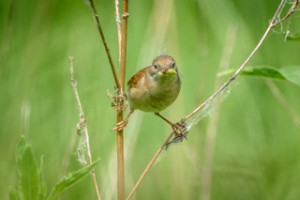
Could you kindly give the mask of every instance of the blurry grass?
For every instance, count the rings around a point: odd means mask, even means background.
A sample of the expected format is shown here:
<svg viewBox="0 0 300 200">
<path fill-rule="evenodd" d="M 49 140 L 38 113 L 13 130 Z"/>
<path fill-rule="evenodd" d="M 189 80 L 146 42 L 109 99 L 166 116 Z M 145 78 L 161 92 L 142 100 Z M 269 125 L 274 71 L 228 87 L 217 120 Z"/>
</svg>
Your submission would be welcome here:
<svg viewBox="0 0 300 200">
<path fill-rule="evenodd" d="M 68 56 L 73 55 L 79 91 L 88 122 L 93 158 L 101 158 L 96 169 L 102 193 L 112 191 L 114 180 L 103 178 L 110 169 L 109 161 L 115 159 L 113 151 L 116 136 L 110 131 L 115 123 L 115 114 L 109 106 L 110 102 L 106 96 L 106 89 L 113 91 L 113 82 L 103 48 L 89 9 L 83 1 L 60 1 L 42 2 L 30 0 L 30 2 L 20 1 L 1 1 L 0 12 L 1 22 L 0 45 L 0 155 L 3 160 L 0 165 L 0 176 L 4 180 L 0 186 L 0 199 L 6 199 L 9 185 L 14 185 L 16 178 L 15 173 L 14 150 L 21 134 L 25 134 L 38 155 L 44 155 L 46 178 L 49 189 L 65 171 L 78 168 L 79 164 L 76 160 L 74 142 L 76 138 L 75 127 L 78 117 L 78 113 L 69 79 Z M 177 101 L 163 113 L 173 121 L 177 121 L 213 92 L 214 84 L 228 26 L 234 24 L 238 26 L 236 42 L 230 67 L 235 68 L 242 62 L 261 36 L 278 2 L 270 1 L 200 1 L 191 0 L 187 1 L 164 1 L 164 5 L 172 6 L 168 27 L 157 27 L 166 29 L 166 38 L 161 38 L 160 29 L 154 31 L 159 20 L 165 17 L 163 10 L 158 14 L 157 7 L 149 1 L 130 1 L 129 35 L 128 42 L 128 78 L 138 69 L 150 63 L 153 57 L 163 52 L 172 54 L 176 58 L 184 79 L 182 91 Z M 299 132 L 274 98 L 262 80 L 255 78 L 241 78 L 231 94 L 222 105 L 222 111 L 220 115 L 213 168 L 212 199 L 298 199 L 300 195 L 298 189 L 300 184 L 299 169 Z M 201 190 L 200 185 L 203 145 L 208 118 L 204 120 L 192 130 L 187 141 L 172 147 L 162 155 L 159 161 L 151 170 L 136 194 L 136 199 L 197 199 Z M 157 148 L 162 142 L 170 130 L 163 122 L 151 114 L 136 113 L 134 115 L 143 116 L 139 132 L 126 129 L 128 137 L 135 137 L 136 142 L 127 141 L 131 146 L 126 166 L 128 185 L 129 190 Z M 294 42 L 285 42 L 282 36 L 274 32 L 267 40 L 251 63 L 260 65 L 265 64 L 275 66 L 299 65 L 299 44 Z M 113 57 L 117 63 L 116 28 L 112 1 L 104 0 L 96 3 Z M 91 179 L 87 178 L 63 194 L 62 199 L 91 199 L 95 197 Z M 291 105 L 299 115 L 299 88 L 283 82 L 276 83 Z M 296 12 L 293 18 L 283 26 L 299 31 L 299 13 Z M 29 109 L 27 117 L 21 111 L 24 106 Z M 129 125 L 134 124 L 134 119 Z"/>
</svg>

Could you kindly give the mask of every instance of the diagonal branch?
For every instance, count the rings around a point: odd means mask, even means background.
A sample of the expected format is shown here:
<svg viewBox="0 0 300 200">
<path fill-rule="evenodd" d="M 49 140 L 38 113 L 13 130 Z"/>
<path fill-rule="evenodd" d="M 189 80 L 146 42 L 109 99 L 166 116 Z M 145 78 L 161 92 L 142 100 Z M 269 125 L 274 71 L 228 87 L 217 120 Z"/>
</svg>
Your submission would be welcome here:
<svg viewBox="0 0 300 200">
<path fill-rule="evenodd" d="M 100 22 L 99 17 L 96 10 L 93 0 L 89 0 L 90 5 L 92 10 L 94 19 L 95 19 L 97 28 L 100 35 L 106 52 L 110 65 L 114 80 L 117 87 L 118 89 L 119 87 L 120 90 L 121 86 L 117 77 L 116 71 L 115 68 L 110 51 L 107 44 Z"/>
<path fill-rule="evenodd" d="M 165 141 L 162 146 L 160 146 L 145 169 L 144 170 L 140 177 L 131 191 L 126 199 L 126 200 L 130 200 L 143 180 L 149 170 L 152 166 L 159 155 L 168 144 L 169 142 L 172 138 L 174 134 L 174 132 L 172 132 Z"/>
</svg>

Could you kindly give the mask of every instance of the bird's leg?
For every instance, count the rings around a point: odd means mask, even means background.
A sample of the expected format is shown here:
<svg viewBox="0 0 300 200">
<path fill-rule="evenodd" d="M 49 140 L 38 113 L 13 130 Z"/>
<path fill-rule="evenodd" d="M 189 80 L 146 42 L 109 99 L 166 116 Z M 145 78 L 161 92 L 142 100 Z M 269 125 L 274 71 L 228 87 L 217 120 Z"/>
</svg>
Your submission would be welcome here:
<svg viewBox="0 0 300 200">
<path fill-rule="evenodd" d="M 176 122 L 178 123 L 173 123 L 161 115 L 160 113 L 156 112 L 155 115 L 156 115 L 162 119 L 169 124 L 172 128 L 176 136 L 176 137 L 180 137 L 180 138 L 184 137 L 186 140 L 187 129 L 185 124 L 184 121 Z"/>
<path fill-rule="evenodd" d="M 131 115 L 134 111 L 134 109 L 130 109 L 130 111 L 124 119 L 116 124 L 116 125 L 113 129 L 113 131 L 120 131 L 126 127 L 124 126 L 126 126 Z"/>
</svg>

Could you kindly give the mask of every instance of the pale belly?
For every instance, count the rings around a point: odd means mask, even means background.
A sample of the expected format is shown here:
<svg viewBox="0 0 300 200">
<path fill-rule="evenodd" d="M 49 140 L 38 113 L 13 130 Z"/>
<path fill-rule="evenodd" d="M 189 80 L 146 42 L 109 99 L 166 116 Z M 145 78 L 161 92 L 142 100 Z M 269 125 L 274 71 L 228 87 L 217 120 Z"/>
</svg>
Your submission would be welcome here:
<svg viewBox="0 0 300 200">
<path fill-rule="evenodd" d="M 128 98 L 131 109 L 136 109 L 141 110 L 145 112 L 159 112 L 163 110 L 169 106 L 174 102 L 178 95 L 180 90 L 181 85 L 180 80 L 176 80 L 175 82 L 166 84 L 167 85 L 160 85 L 160 87 L 158 90 L 157 85 L 152 85 L 151 87 L 147 88 L 143 87 L 141 88 L 135 87 L 137 88 L 131 88 L 128 92 Z"/>
</svg>

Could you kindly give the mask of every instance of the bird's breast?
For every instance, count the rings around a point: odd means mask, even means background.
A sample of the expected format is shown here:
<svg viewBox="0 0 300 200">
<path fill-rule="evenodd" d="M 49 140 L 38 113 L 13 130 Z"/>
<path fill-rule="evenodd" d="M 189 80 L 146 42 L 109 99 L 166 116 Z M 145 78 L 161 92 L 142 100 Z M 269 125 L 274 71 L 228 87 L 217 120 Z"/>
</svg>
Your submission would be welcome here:
<svg viewBox="0 0 300 200">
<path fill-rule="evenodd" d="M 159 112 L 164 109 L 170 105 L 174 102 L 178 95 L 180 90 L 181 84 L 179 77 L 166 80 L 157 81 L 152 79 L 152 77 L 148 77 L 144 76 L 139 81 L 134 87 L 129 88 L 128 93 L 128 98 L 131 109 L 138 109 L 147 112 Z"/>
</svg>

